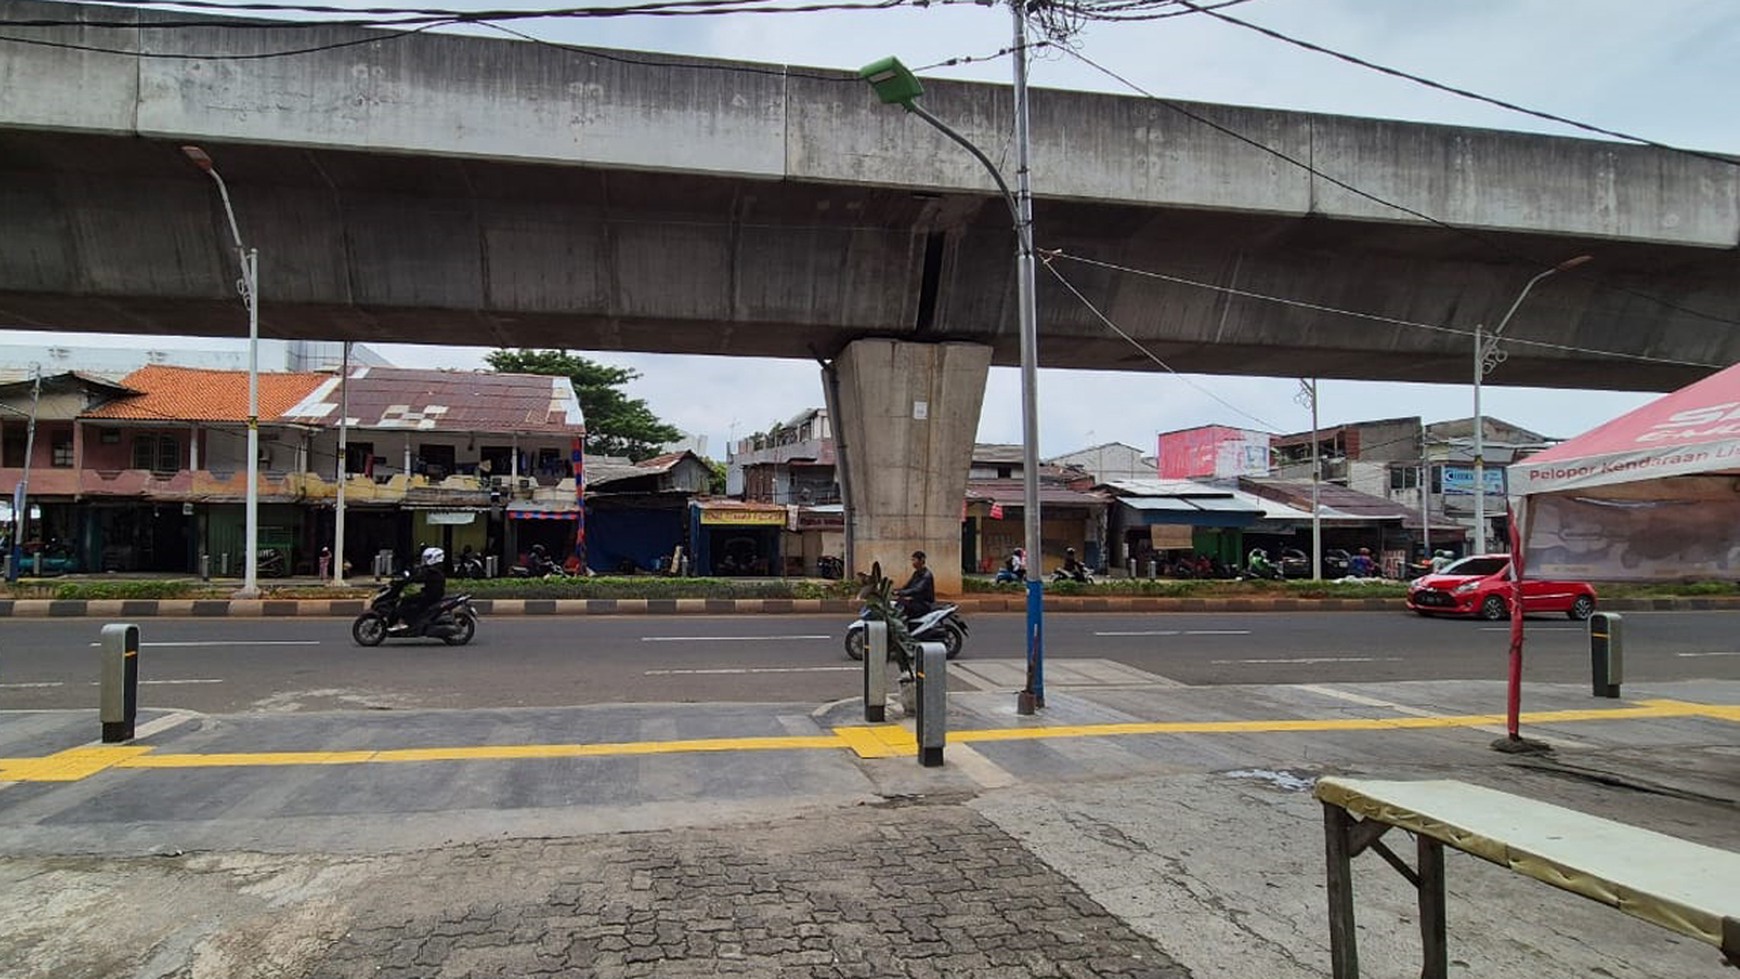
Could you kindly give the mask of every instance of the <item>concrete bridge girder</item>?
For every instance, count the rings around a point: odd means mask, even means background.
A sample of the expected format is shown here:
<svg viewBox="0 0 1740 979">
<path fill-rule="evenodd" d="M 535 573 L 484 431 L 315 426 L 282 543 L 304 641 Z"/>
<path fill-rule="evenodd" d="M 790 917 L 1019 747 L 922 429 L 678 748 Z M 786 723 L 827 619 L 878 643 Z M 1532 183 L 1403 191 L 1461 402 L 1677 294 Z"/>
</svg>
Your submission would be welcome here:
<svg viewBox="0 0 1740 979">
<path fill-rule="evenodd" d="M 909 557 L 914 550 L 925 550 L 940 594 L 961 593 L 961 512 L 991 356 L 988 346 L 968 343 L 919 343 L 891 340 L 860 340 L 850 343 L 832 363 L 838 379 L 837 443 L 846 453 L 855 565 L 848 573 L 867 572 L 875 561 L 898 586 L 910 571 Z"/>
<path fill-rule="evenodd" d="M 72 27 L 6 27 L 45 45 L 8 45 L 0 73 L 0 214 L 21 216 L 0 237 L 0 326 L 233 336 L 238 332 L 228 236 L 208 182 L 175 149 L 191 140 L 214 152 L 236 198 L 245 236 L 261 250 L 263 333 L 273 336 L 796 357 L 831 356 L 856 339 L 875 336 L 985 343 L 1000 366 L 1018 363 L 1008 217 L 978 164 L 927 127 L 875 103 L 851 73 L 552 47 L 452 35 L 389 36 L 342 28 L 154 30 L 149 24 L 185 13 L 12 0 L 0 20 L 73 20 Z M 1060 367 L 1186 371 L 1458 382 L 1467 379 L 1471 328 L 1495 321 L 1530 274 L 1574 254 L 1595 253 L 1597 262 L 1537 289 L 1508 332 L 1572 349 L 1515 346 L 1493 383 L 1666 390 L 1739 358 L 1740 167 L 1605 142 L 1227 106 L 1181 108 L 1464 230 L 1452 231 L 1364 199 L 1150 99 L 1038 90 L 1033 106 L 1037 244 L 1117 264 L 1187 277 L 1213 289 L 1056 262 L 1094 306 L 1148 349 L 1136 350 L 1042 271 L 1040 364 Z M 1002 147 L 1010 118 L 1006 87 L 930 81 L 926 103 L 982 147 Z M 1372 313 L 1362 320 L 1232 294 L 1237 289 Z M 314 54 L 238 62 L 220 57 L 339 44 Z M 1612 351 L 1687 364 L 1614 360 L 1574 349 Z M 88 26 L 97 20 L 139 25 L 123 31 Z"/>
</svg>

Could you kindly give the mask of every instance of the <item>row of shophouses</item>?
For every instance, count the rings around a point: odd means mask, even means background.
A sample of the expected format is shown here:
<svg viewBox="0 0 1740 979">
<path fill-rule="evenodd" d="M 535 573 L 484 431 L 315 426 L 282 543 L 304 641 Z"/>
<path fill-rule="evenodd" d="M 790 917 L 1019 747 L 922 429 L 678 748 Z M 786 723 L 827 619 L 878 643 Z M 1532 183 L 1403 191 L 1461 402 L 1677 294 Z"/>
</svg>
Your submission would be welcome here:
<svg viewBox="0 0 1740 979">
<path fill-rule="evenodd" d="M 1250 549 L 1311 551 L 1314 524 L 1323 550 L 1368 548 L 1393 577 L 1438 548 L 1465 554 L 1474 516 L 1471 423 L 1465 419 L 1427 424 L 1417 417 L 1356 423 L 1282 436 L 1211 426 L 1161 434 L 1154 454 L 1118 442 L 1092 446 L 1045 461 L 1038 474 L 1043 552 L 1037 566 L 1053 570 L 1071 547 L 1091 566 L 1115 574 L 1149 575 L 1185 558 L 1205 557 L 1228 566 L 1241 566 Z M 732 446 L 726 492 L 765 504 L 787 504 L 801 513 L 838 498 L 832 433 L 826 410 L 814 409 Z M 1025 537 L 1023 451 L 1018 445 L 976 445 L 961 511 L 962 571 L 992 573 Z M 1504 540 L 1503 466 L 1552 443 L 1549 439 L 1498 419 L 1485 418 L 1486 500 L 1494 540 Z M 840 531 L 790 536 L 787 551 L 801 547 L 807 562 L 819 553 L 838 554 L 843 546 Z M 1314 487 L 1309 467 L 1315 443 L 1319 477 Z"/>
<path fill-rule="evenodd" d="M 74 371 L 0 385 L 0 492 L 10 501 L 20 483 L 29 482 L 24 511 L 0 513 L 52 570 L 240 574 L 247 473 L 257 473 L 261 546 L 283 554 L 285 573 L 318 574 L 319 553 L 332 545 L 342 483 L 345 515 L 345 558 L 355 573 L 369 573 L 434 543 L 454 556 L 470 549 L 503 573 L 538 544 L 557 558 L 573 555 L 583 535 L 586 565 L 596 572 L 683 572 L 706 575 L 812 575 L 833 571 L 844 554 L 845 521 L 827 412 L 808 410 L 775 430 L 731 446 L 724 495 L 711 494 L 712 465 L 691 452 L 674 452 L 636 463 L 614 458 L 574 458 L 585 430 L 579 403 L 567 378 L 369 366 L 338 372 L 263 373 L 259 377 L 259 454 L 247 459 L 247 373 L 149 365 L 118 379 Z M 1309 550 L 1312 509 L 1310 479 L 1278 478 L 1267 466 L 1158 478 L 1168 467 L 1133 447 L 1113 443 L 1050 460 L 1039 472 L 1044 568 L 1054 567 L 1071 546 L 1093 567 L 1143 574 L 1152 563 L 1195 554 L 1237 565 L 1252 546 Z M 1319 484 L 1317 516 L 1325 548 L 1369 547 L 1395 569 L 1432 541 L 1460 550 L 1468 526 L 1419 492 L 1425 468 L 1404 459 L 1379 463 L 1393 492 L 1369 493 L 1332 481 Z M 975 450 L 961 511 L 962 571 L 992 572 L 1023 539 L 1023 476 L 1019 446 L 979 445 Z M 1326 453 L 1357 437 L 1357 431 L 1321 432 Z M 1229 457 L 1224 440 L 1204 457 L 1213 471 Z"/>
</svg>

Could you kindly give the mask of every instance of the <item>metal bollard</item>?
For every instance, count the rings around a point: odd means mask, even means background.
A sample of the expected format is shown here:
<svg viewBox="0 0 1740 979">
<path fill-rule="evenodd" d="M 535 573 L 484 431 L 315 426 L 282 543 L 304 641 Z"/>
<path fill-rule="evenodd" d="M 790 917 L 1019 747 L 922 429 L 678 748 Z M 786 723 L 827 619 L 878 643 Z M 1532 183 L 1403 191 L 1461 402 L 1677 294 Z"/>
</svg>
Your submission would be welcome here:
<svg viewBox="0 0 1740 979">
<path fill-rule="evenodd" d="M 946 648 L 942 643 L 926 642 L 920 644 L 919 670 L 917 676 L 919 708 L 917 712 L 916 727 L 919 761 L 924 767 L 936 767 L 944 764 L 944 747 L 946 742 L 947 680 Z"/>
<path fill-rule="evenodd" d="M 1134 557 L 1127 559 L 1127 567 L 1128 577 L 1133 580 L 1137 577 L 1137 561 Z"/>
<path fill-rule="evenodd" d="M 1151 560 L 1148 562 L 1147 577 L 1150 579 L 1154 579 L 1158 577 L 1158 564 L 1156 560 Z"/>
<path fill-rule="evenodd" d="M 211 557 L 209 553 L 202 552 L 199 556 L 199 573 L 202 580 L 210 580 L 211 574 Z"/>
<path fill-rule="evenodd" d="M 102 743 L 112 743 L 131 740 L 134 736 L 137 707 L 138 657 L 140 630 L 136 624 L 111 623 L 101 629 L 100 668 L 100 714 Z"/>
<path fill-rule="evenodd" d="M 485 572 L 485 576 L 492 579 L 499 576 L 499 556 L 495 555 L 489 555 L 484 558 Z"/>
<path fill-rule="evenodd" d="M 881 723 L 885 721 L 888 688 L 887 623 L 883 621 L 868 621 L 867 625 L 863 664 L 864 671 L 863 680 L 864 715 L 866 722 Z"/>
<path fill-rule="evenodd" d="M 1593 697 L 1619 698 L 1623 674 L 1623 616 L 1617 613 L 1594 612 L 1588 620 L 1592 674 Z"/>
</svg>

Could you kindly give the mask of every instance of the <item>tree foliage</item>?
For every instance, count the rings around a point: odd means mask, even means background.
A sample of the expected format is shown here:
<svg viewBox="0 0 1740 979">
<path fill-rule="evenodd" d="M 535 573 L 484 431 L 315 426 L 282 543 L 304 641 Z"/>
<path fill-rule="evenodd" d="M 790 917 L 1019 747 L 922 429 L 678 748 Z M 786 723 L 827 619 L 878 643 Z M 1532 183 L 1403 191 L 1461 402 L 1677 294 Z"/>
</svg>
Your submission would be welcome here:
<svg viewBox="0 0 1740 979">
<path fill-rule="evenodd" d="M 662 445 L 682 437 L 681 431 L 659 419 L 642 399 L 628 398 L 619 388 L 642 375 L 637 370 L 601 364 L 562 349 L 548 350 L 523 349 L 516 351 L 503 348 L 486 355 L 485 362 L 496 372 L 564 376 L 571 380 L 586 420 L 585 448 L 589 454 L 623 456 L 638 462 L 659 453 Z"/>
</svg>

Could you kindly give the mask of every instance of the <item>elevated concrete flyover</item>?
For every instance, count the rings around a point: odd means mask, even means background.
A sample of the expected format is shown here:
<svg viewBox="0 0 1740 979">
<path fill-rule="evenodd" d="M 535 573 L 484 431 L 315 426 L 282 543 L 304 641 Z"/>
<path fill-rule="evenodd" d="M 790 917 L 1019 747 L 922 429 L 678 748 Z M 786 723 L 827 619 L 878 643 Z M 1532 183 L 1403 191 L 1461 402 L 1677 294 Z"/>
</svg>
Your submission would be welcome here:
<svg viewBox="0 0 1740 979">
<path fill-rule="evenodd" d="M 432 34 L 401 36 L 322 26 L 225 29 L 162 25 L 200 20 L 187 14 L 18 0 L 0 10 L 0 327 L 236 336 L 242 327 L 227 229 L 210 181 L 178 152 L 184 142 L 204 146 L 228 183 L 246 239 L 259 248 L 264 336 L 834 359 L 858 340 L 981 345 L 989 356 L 863 356 L 850 384 L 876 389 L 869 365 L 929 363 L 961 380 L 969 363 L 1019 363 L 1009 212 L 976 161 L 921 122 L 880 104 L 851 73 Z M 1187 110 L 1459 231 L 1376 204 L 1149 99 L 1037 90 L 1032 108 L 1037 240 L 1041 247 L 1208 284 L 1373 314 L 1365 320 L 1057 260 L 1056 267 L 1117 325 L 1178 371 L 1436 381 L 1468 378 L 1473 325 L 1495 322 L 1531 274 L 1576 254 L 1597 259 L 1536 289 L 1507 332 L 1577 350 L 1514 345 L 1495 383 L 1650 390 L 1671 388 L 1739 358 L 1740 169 L 1717 161 L 1611 143 L 1213 105 Z M 1045 367 L 1159 369 L 1041 271 L 1040 360 Z M 932 81 L 925 104 L 995 156 L 1012 127 L 1006 87 Z M 959 508 L 938 496 L 937 509 L 908 514 L 915 529 Z M 855 472 L 880 471 L 876 447 L 860 446 Z M 952 568 L 943 542 L 932 542 L 934 565 Z"/>
</svg>

